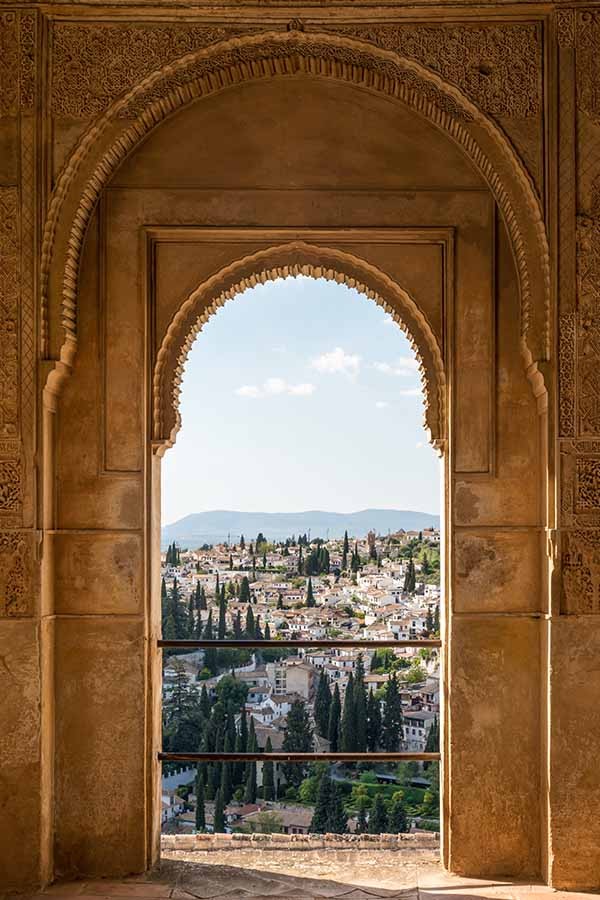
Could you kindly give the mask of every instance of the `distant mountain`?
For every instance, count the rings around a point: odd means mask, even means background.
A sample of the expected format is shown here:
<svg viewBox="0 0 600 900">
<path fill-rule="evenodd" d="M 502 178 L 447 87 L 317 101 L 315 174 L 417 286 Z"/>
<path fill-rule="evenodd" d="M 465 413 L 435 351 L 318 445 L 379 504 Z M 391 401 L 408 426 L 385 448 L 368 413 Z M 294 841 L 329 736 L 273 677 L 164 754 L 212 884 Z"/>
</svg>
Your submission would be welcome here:
<svg viewBox="0 0 600 900">
<path fill-rule="evenodd" d="M 306 533 L 310 530 L 311 537 L 342 538 L 346 529 L 351 537 L 364 537 L 370 529 L 380 534 L 402 530 L 420 530 L 430 527 L 439 527 L 439 516 L 415 511 L 387 509 L 369 509 L 351 513 L 312 511 L 292 513 L 271 513 L 230 511 L 220 510 L 191 514 L 163 528 L 161 542 L 164 548 L 174 540 L 182 547 L 195 549 L 205 543 L 213 544 L 228 540 L 229 535 L 232 543 L 237 543 L 242 533 L 248 543 L 261 531 L 268 540 L 283 540 L 288 537 Z"/>
</svg>

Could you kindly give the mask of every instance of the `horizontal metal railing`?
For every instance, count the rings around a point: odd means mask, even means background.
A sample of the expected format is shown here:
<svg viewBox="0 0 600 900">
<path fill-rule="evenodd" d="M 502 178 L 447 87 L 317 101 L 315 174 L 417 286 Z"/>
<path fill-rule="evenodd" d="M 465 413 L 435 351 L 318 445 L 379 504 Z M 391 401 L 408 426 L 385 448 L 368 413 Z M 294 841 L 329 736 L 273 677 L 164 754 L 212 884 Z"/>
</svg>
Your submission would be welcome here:
<svg viewBox="0 0 600 900">
<path fill-rule="evenodd" d="M 363 638 L 361 639 L 317 639 L 313 640 L 301 639 L 270 640 L 244 639 L 169 640 L 158 640 L 157 644 L 159 648 L 168 649 L 241 648 L 261 648 L 276 649 L 289 647 L 302 648 L 346 648 L 359 647 L 364 648 L 391 647 L 420 647 L 439 648 L 442 644 L 441 639 L 410 639 L 406 640 L 384 639 L 377 639 L 371 640 Z"/>
<path fill-rule="evenodd" d="M 218 753 L 214 752 L 184 753 L 159 752 L 158 757 L 161 761 L 188 762 L 240 762 L 267 761 L 287 763 L 302 763 L 307 764 L 320 761 L 337 762 L 371 762 L 375 760 L 379 762 L 424 761 L 434 762 L 441 759 L 440 753 L 430 752 L 412 752 L 408 751 L 367 753 L 363 752 L 315 752 L 301 753 L 277 751 L 270 752 L 240 753 Z"/>
<path fill-rule="evenodd" d="M 340 762 L 384 762 L 422 761 L 433 762 L 441 760 L 441 754 L 434 752 L 414 752 L 408 751 L 363 753 L 359 752 L 325 752 L 301 753 L 273 751 L 274 752 L 238 753 L 194 752 L 184 753 L 158 752 L 159 761 L 180 762 L 224 762 L 267 761 L 287 763 Z M 441 639 L 410 639 L 406 640 L 386 639 L 317 639 L 313 640 L 299 639 L 274 640 L 238 639 L 172 640 L 158 640 L 157 644 L 160 649 L 251 648 L 279 649 L 288 647 L 309 649 L 328 648 L 357 648 L 419 647 L 438 648 L 442 646 Z"/>
</svg>

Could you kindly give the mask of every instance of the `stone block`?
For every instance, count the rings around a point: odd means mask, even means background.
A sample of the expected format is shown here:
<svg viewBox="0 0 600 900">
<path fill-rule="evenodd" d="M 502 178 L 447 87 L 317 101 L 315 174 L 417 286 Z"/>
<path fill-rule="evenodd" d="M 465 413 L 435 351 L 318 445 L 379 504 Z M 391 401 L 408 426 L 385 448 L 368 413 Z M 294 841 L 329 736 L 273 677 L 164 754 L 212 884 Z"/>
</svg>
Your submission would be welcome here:
<svg viewBox="0 0 600 900">
<path fill-rule="evenodd" d="M 73 532 L 58 534 L 53 537 L 56 579 L 55 584 L 56 613 L 81 614 L 110 614 L 115 613 L 132 614 L 141 613 L 143 584 L 143 556 L 142 537 L 138 534 L 100 532 L 92 533 Z"/>
<path fill-rule="evenodd" d="M 524 612 L 540 610 L 540 575 L 542 534 L 536 529 L 484 530 L 456 529 L 454 545 L 454 583 L 453 600 L 455 612 Z"/>
</svg>

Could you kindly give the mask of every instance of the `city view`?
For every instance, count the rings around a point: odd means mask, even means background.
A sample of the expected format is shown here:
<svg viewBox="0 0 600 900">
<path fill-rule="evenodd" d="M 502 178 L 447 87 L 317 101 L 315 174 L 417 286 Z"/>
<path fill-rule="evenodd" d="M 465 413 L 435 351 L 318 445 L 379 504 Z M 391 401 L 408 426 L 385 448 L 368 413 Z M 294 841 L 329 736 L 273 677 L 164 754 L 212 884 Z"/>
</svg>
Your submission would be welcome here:
<svg viewBox="0 0 600 900">
<path fill-rule="evenodd" d="M 391 318 L 355 291 L 328 282 L 300 278 L 281 280 L 245 292 L 242 303 L 227 304 L 204 328 L 191 353 L 181 399 L 183 429 L 164 462 L 163 517 L 161 572 L 162 637 L 169 641 L 241 640 L 253 642 L 243 647 L 163 648 L 163 752 L 180 753 L 437 753 L 440 747 L 440 649 L 436 646 L 403 646 L 401 641 L 440 638 L 440 543 L 437 468 L 421 425 L 422 394 L 413 350 Z M 162 761 L 162 833 L 375 835 L 439 831 L 439 762 L 410 760 L 390 762 L 374 760 L 296 762 L 214 760 L 203 762 Z M 217 365 L 222 376 L 213 386 L 209 405 L 202 387 Z M 309 646 L 312 641 L 350 641 L 350 646 Z M 356 513 L 317 512 L 336 503 Z M 232 512 L 236 509 L 278 509 L 279 513 Z M 280 512 L 308 507 L 312 512 Z M 368 646 L 377 640 L 393 646 Z"/>
</svg>

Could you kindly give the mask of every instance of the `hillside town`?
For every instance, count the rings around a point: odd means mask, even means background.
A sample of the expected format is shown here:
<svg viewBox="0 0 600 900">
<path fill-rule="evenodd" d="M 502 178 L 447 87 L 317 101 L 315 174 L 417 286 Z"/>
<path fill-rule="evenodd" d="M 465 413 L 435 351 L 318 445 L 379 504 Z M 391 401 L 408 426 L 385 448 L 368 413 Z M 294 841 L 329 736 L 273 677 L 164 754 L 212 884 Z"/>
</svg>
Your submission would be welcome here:
<svg viewBox="0 0 600 900">
<path fill-rule="evenodd" d="M 316 752 L 439 751 L 439 648 L 393 646 L 395 641 L 440 637 L 440 537 L 437 528 L 419 532 L 401 531 L 381 537 L 371 530 L 366 536 L 324 540 L 304 533 L 273 544 L 262 534 L 189 550 L 171 543 L 162 557 L 162 634 L 166 640 L 248 640 L 254 643 L 243 647 L 163 650 L 163 749 L 168 752 Z M 163 762 L 163 832 L 377 833 L 439 828 L 438 763 L 332 763 L 218 762 L 181 767 L 171 762 Z M 327 640 L 365 640 L 363 647 L 267 647 L 263 642 Z M 368 641 L 389 641 L 391 646 L 369 648 Z"/>
</svg>

